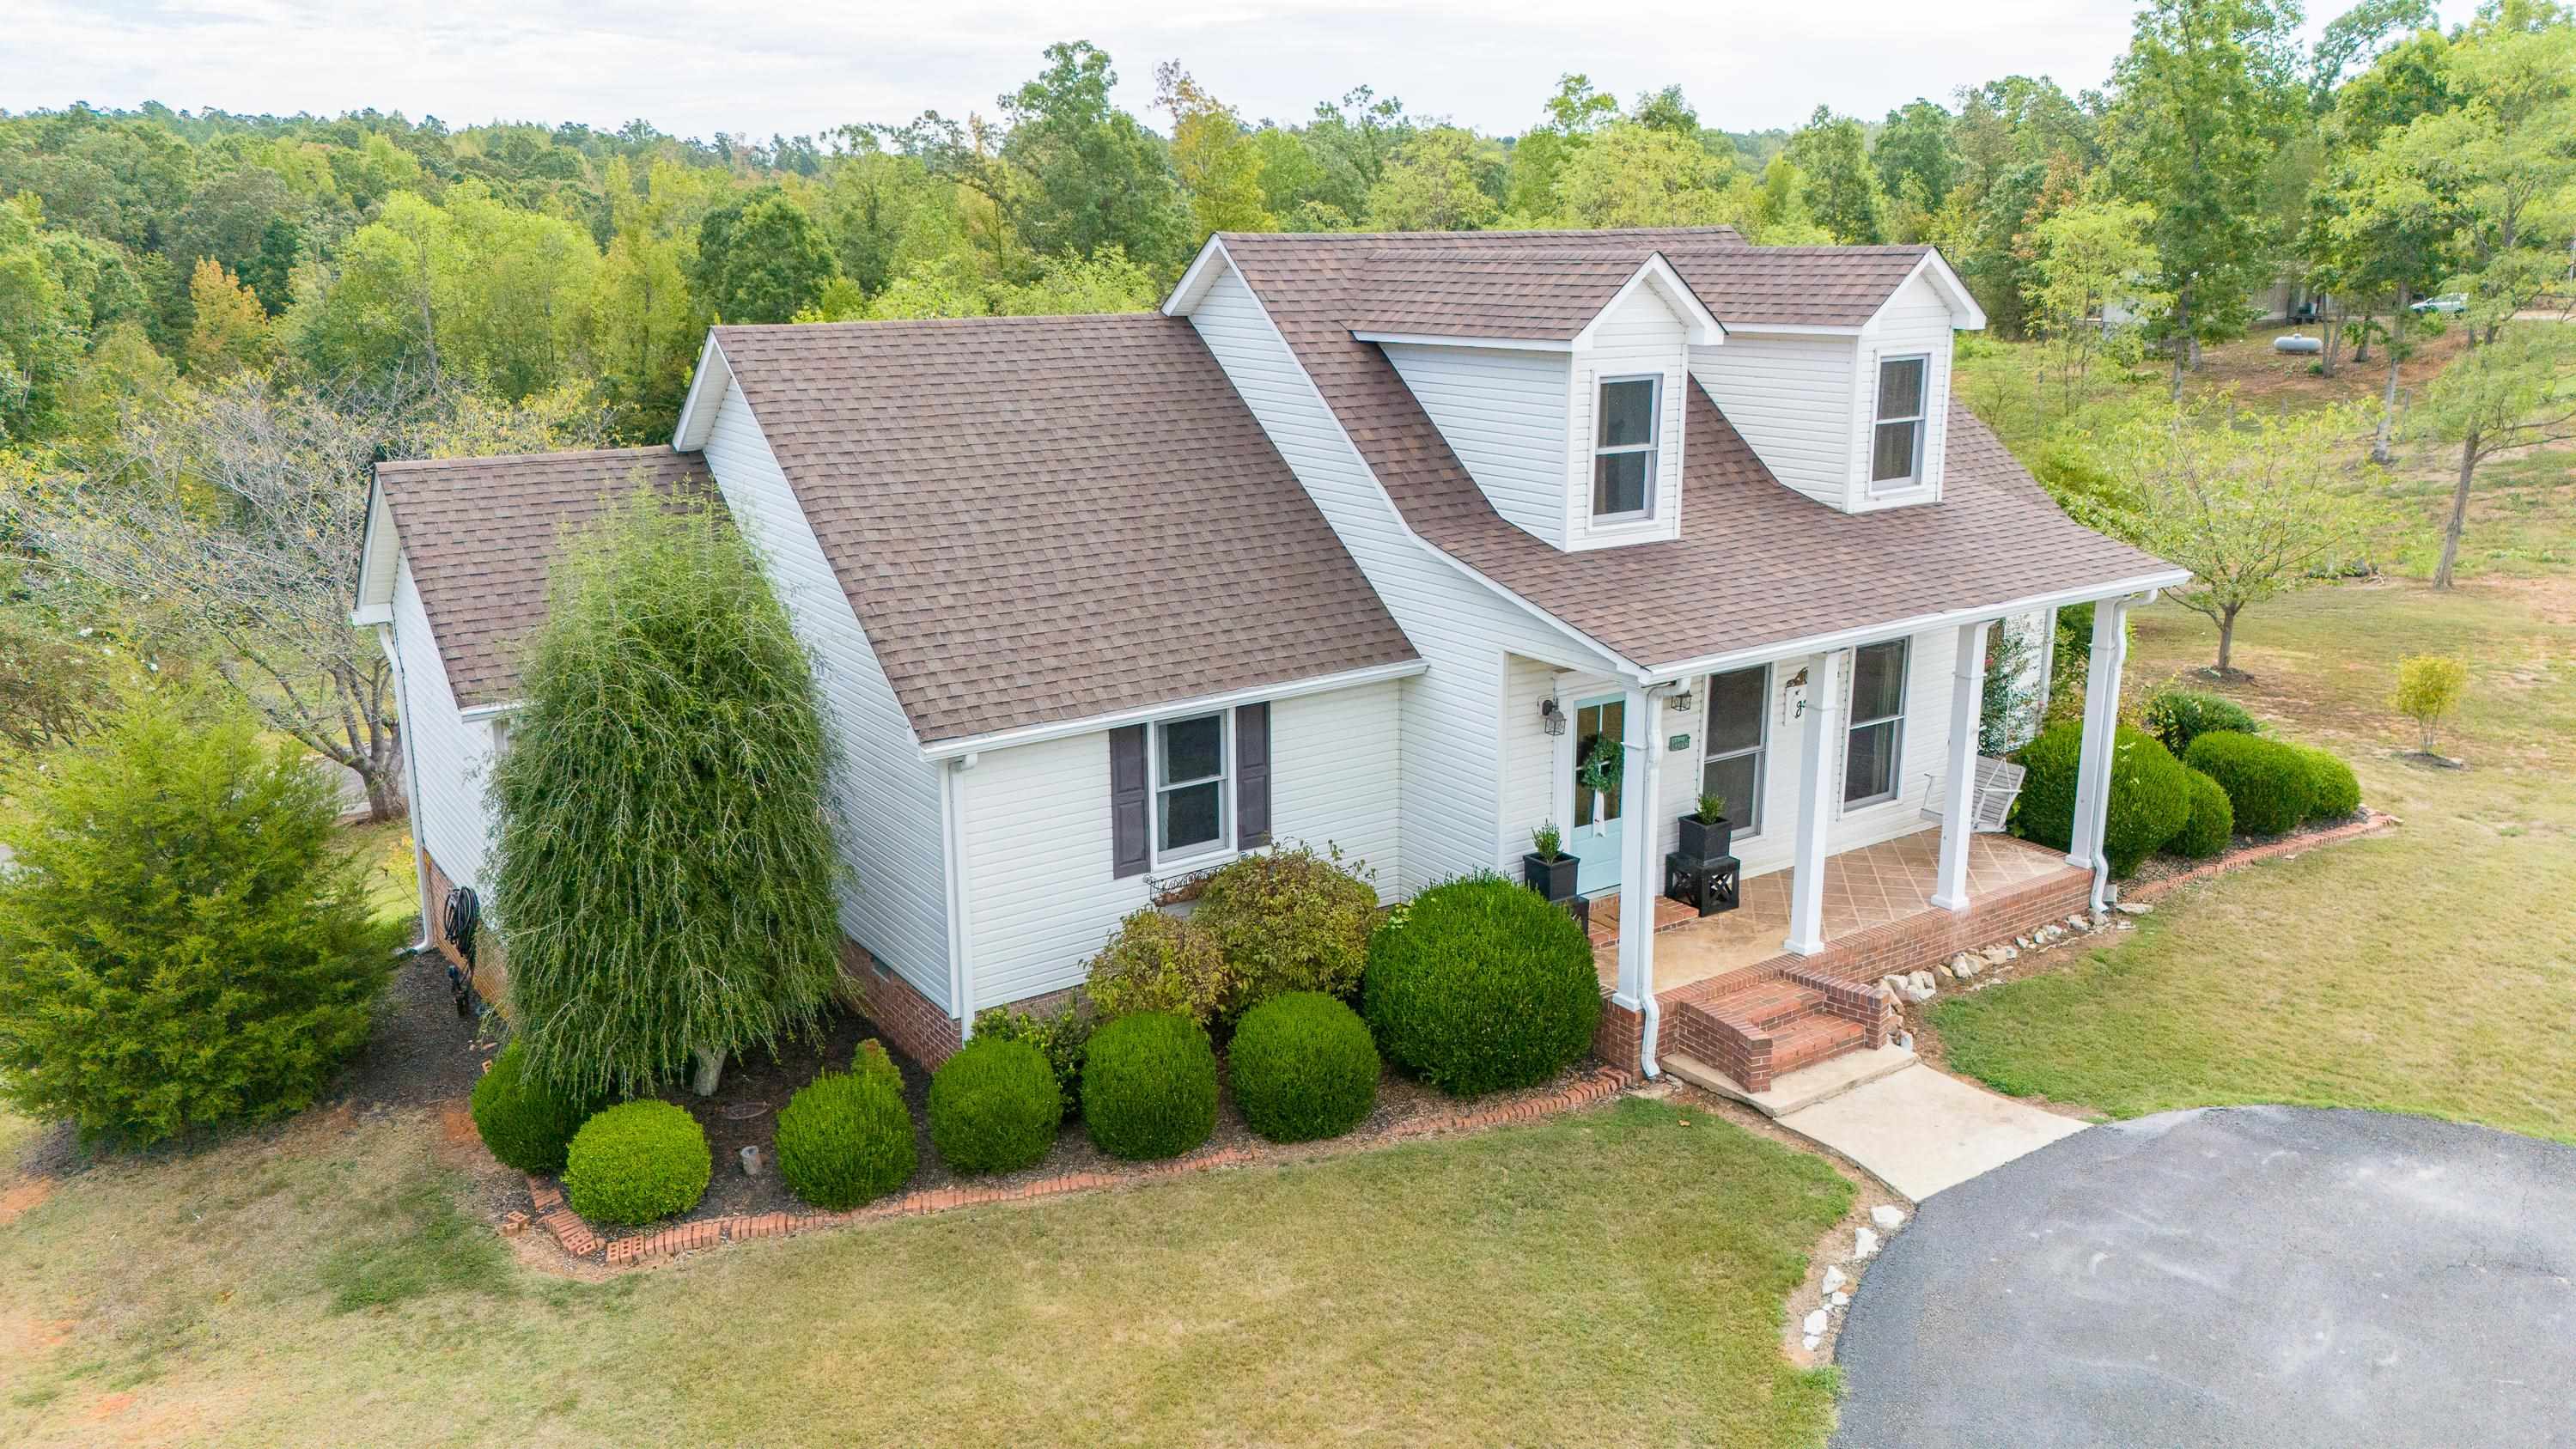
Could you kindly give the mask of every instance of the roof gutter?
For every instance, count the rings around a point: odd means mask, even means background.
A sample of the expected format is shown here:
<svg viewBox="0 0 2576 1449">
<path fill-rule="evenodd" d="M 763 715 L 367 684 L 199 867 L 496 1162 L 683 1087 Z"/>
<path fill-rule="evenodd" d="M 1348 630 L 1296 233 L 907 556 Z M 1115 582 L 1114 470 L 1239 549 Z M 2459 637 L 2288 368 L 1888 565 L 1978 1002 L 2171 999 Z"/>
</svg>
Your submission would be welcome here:
<svg viewBox="0 0 2576 1449">
<path fill-rule="evenodd" d="M 1662 682 L 1808 654 L 1853 647 L 1860 644 L 2003 616 L 2140 594 L 2152 596 L 2158 589 L 2186 584 L 2191 576 L 2187 570 L 2169 569 L 2163 572 L 2108 584 L 2088 584 L 2042 594 L 1862 626 L 1655 666 L 1642 673 L 1644 682 Z"/>
<path fill-rule="evenodd" d="M 1000 749 L 1087 734 L 1181 714 L 1208 712 L 1241 704 L 1285 699 L 1413 676 L 1426 671 L 1427 661 L 1416 659 L 1158 703 L 1137 708 L 928 743 L 920 747 L 921 759 L 937 761 L 969 756 L 984 750 Z"/>
</svg>

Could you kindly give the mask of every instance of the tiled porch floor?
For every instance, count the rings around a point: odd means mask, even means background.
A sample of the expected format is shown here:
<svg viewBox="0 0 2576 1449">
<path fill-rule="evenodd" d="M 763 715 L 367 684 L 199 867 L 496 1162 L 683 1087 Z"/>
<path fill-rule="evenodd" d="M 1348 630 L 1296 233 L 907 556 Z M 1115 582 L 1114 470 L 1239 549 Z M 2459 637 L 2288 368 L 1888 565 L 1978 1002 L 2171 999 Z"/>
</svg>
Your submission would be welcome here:
<svg viewBox="0 0 2576 1449">
<path fill-rule="evenodd" d="M 1656 903 L 1655 988 L 1659 993 L 1778 957 L 1788 930 L 1793 869 L 1781 869 L 1745 881 L 1739 909 L 1701 920 L 1688 905 L 1659 897 Z M 1889 924 L 1932 908 L 1929 899 L 1936 874 L 1940 834 L 1936 827 L 1828 858 L 1823 895 L 1822 932 L 1828 942 Z M 2065 854 L 2005 835 L 1981 834 L 1971 838 L 1968 885 L 1972 899 L 2066 869 Z M 1616 982 L 1619 903 L 1615 893 L 1592 902 L 1591 929 L 1597 966 L 1605 985 Z"/>
</svg>

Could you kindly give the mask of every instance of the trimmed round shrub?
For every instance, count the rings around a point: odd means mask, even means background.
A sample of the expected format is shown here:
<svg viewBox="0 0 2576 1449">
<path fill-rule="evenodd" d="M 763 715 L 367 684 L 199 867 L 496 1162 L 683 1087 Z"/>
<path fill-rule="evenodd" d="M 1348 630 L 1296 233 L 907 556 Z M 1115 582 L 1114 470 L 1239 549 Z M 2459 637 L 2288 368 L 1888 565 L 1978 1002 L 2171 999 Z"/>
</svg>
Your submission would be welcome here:
<svg viewBox="0 0 2576 1449">
<path fill-rule="evenodd" d="M 586 1104 L 573 1101 L 535 1078 L 527 1069 L 524 1045 L 514 1040 L 494 1060 L 472 1089 L 469 1109 L 482 1140 L 497 1160 L 523 1173 L 557 1175 L 565 1169 L 568 1145 L 589 1114 Z"/>
<path fill-rule="evenodd" d="M 2171 853 L 2191 859 L 2212 858 L 2224 852 L 2232 840 L 2234 828 L 2233 808 L 2223 788 L 2215 779 L 2198 770 L 2188 770 L 2189 814 L 2184 825 L 2164 847 Z"/>
<path fill-rule="evenodd" d="M 899 1093 L 881 1073 L 825 1073 L 797 1092 L 779 1116 L 775 1135 L 776 1159 L 782 1180 L 802 1201 L 826 1210 L 845 1211 L 892 1191 L 909 1181 L 917 1166 L 914 1125 Z"/>
<path fill-rule="evenodd" d="M 1527 1086 L 1551 1079 L 1587 1051 L 1600 1015 L 1600 989 L 1590 941 L 1573 917 L 1532 890 L 1486 874 L 1447 882 L 1421 892 L 1403 912 L 1380 926 L 1372 939 L 1363 986 L 1363 1013 L 1381 1048 L 1399 1067 L 1457 1096 Z"/>
<path fill-rule="evenodd" d="M 571 1207 L 585 1219 L 615 1225 L 642 1225 L 687 1211 L 700 1201 L 712 1177 L 712 1155 L 703 1130 L 687 1110 L 670 1103 L 646 1098 L 609 1107 L 587 1120 L 570 1142 L 563 1185 Z"/>
<path fill-rule="evenodd" d="M 933 1145 L 952 1168 L 969 1174 L 1011 1172 L 1031 1166 L 1046 1157 L 1063 1114 L 1055 1075 L 1045 1055 L 1023 1040 L 978 1035 L 949 1057 L 933 1075 L 927 1104 Z"/>
<path fill-rule="evenodd" d="M 2314 746 L 2295 746 L 2309 767 L 2314 795 L 2307 819 L 2339 819 L 2351 816 L 2360 809 L 2360 784 L 2351 766 L 2330 751 Z"/>
<path fill-rule="evenodd" d="M 2314 772 L 2298 748 L 2280 741 L 2232 732 L 2212 732 L 2194 740 L 2185 763 L 2215 779 L 2230 799 L 2236 829 L 2252 836 L 2276 835 L 2294 829 L 2308 816 L 2315 802 L 2316 784 Z"/>
<path fill-rule="evenodd" d="M 2223 729 L 2250 734 L 2260 733 L 2260 725 L 2247 711 L 2222 695 L 2169 686 L 2150 695 L 2143 712 L 2145 726 L 2178 758 L 2200 734 Z"/>
<path fill-rule="evenodd" d="M 1304 846 L 1246 856 L 1219 868 L 1204 885 L 1191 920 L 1211 933 L 1226 964 L 1227 988 L 1221 1011 L 1232 1018 L 1284 992 L 1313 991 L 1347 997 L 1359 984 L 1378 904 L 1374 887 L 1340 862 L 1338 850 L 1323 855 Z"/>
<path fill-rule="evenodd" d="M 994 1037 L 1022 1041 L 1039 1051 L 1049 1062 L 1057 1083 L 1060 1105 L 1059 1121 L 1070 1118 L 1079 1108 L 1081 1066 L 1096 1022 L 1090 1012 L 1072 1005 L 1049 1015 L 1038 1015 L 1002 1007 L 985 1008 L 973 1020 L 975 1038 Z"/>
<path fill-rule="evenodd" d="M 1230 979 L 1226 960 L 1215 939 L 1195 918 L 1183 919 L 1149 906 L 1127 916 L 1088 966 L 1085 991 L 1102 1020 L 1143 1012 L 1170 1012 L 1203 1024 L 1214 1016 L 1226 1000 Z"/>
<path fill-rule="evenodd" d="M 1170 1013 L 1154 1012 L 1125 1016 L 1102 1027 L 1090 1041 L 1083 1076 L 1082 1111 L 1090 1138 L 1104 1153 L 1131 1161 L 1173 1157 L 1204 1143 L 1214 1130 L 1219 1088 L 1214 1053 L 1206 1031 L 1194 1021 Z"/>
<path fill-rule="evenodd" d="M 2115 731 L 2111 795 L 2106 815 L 2104 848 L 2112 875 L 2126 876 L 2185 825 L 2189 812 L 2187 771 L 2159 741 L 2142 731 L 2124 726 Z M 2015 757 L 2026 767 L 2025 781 L 2014 810 L 2013 827 L 2022 837 L 2060 850 L 2070 847 L 2082 743 L 2080 721 L 2049 728 Z"/>
<path fill-rule="evenodd" d="M 1229 1052 L 1230 1082 L 1234 1097 L 1252 1131 L 1275 1142 L 1300 1142 L 1340 1136 L 1359 1124 L 1372 1110 L 1381 1069 L 1379 1053 L 1364 1021 L 1344 1002 L 1320 992 L 1290 992 L 1254 1007 L 1242 1017 Z"/>
</svg>

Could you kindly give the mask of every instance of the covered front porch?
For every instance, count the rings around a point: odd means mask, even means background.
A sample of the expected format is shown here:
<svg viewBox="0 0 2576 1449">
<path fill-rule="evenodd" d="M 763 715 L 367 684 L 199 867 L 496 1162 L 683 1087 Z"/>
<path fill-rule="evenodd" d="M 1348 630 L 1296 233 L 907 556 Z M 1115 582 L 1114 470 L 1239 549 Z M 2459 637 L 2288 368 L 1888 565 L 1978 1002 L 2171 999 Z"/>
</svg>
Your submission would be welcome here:
<svg viewBox="0 0 2576 1449">
<path fill-rule="evenodd" d="M 1738 909 L 1702 918 L 1688 903 L 1660 896 L 1655 899 L 1654 987 L 1659 997 L 1683 988 L 1802 959 L 1782 949 L 1791 920 L 1795 866 L 1746 880 Z M 1939 862 L 1940 831 L 1934 828 L 1826 857 L 1821 898 L 1821 928 L 1825 950 L 1813 959 L 1829 970 L 1857 938 L 1921 918 L 1943 925 L 1955 914 L 1932 904 Z M 1969 844 L 1966 870 L 1970 919 L 2036 883 L 2080 902 L 2090 883 L 2090 873 L 2069 864 L 2065 854 L 2005 835 L 1976 835 Z M 1596 963 L 1605 989 L 1616 988 L 1622 923 L 1619 897 L 1614 893 L 1592 904 L 1590 925 Z"/>
</svg>

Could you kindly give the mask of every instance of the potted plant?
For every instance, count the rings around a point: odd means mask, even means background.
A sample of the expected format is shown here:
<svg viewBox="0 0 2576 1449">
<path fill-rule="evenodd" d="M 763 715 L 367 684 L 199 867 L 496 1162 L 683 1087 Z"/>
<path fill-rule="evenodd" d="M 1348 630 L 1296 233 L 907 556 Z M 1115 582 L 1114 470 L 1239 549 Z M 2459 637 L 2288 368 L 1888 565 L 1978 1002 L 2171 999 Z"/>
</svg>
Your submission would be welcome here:
<svg viewBox="0 0 2576 1449">
<path fill-rule="evenodd" d="M 1716 860 L 1728 855 L 1731 843 L 1731 823 L 1725 815 L 1726 799 L 1720 792 L 1704 791 L 1698 797 L 1695 811 L 1680 818 L 1678 853 L 1686 859 L 1697 862 Z"/>
<path fill-rule="evenodd" d="M 1561 851 L 1562 838 L 1558 827 L 1551 821 L 1538 826 L 1532 833 L 1533 850 L 1524 856 L 1525 883 L 1553 903 L 1564 903 L 1576 895 L 1579 863 L 1577 858 Z"/>
</svg>

